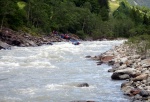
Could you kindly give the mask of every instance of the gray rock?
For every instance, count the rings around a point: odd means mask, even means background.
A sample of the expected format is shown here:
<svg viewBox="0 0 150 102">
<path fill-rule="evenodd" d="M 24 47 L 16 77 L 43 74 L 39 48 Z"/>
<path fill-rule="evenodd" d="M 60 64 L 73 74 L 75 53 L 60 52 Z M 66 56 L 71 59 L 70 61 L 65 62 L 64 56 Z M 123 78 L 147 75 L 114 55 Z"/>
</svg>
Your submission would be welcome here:
<svg viewBox="0 0 150 102">
<path fill-rule="evenodd" d="M 134 74 L 136 70 L 133 68 L 125 68 L 127 69 L 123 69 L 115 71 L 115 72 L 119 73 L 130 74 L 128 75 Z"/>
<path fill-rule="evenodd" d="M 82 84 L 78 84 L 77 87 L 89 87 L 89 84 L 87 83 L 80 83 Z"/>
<path fill-rule="evenodd" d="M 129 79 L 131 77 L 127 74 L 124 74 L 119 76 L 121 80 Z"/>
<path fill-rule="evenodd" d="M 127 87 L 122 87 L 121 89 L 124 93 L 125 95 L 129 95 L 130 96 L 131 95 L 130 91 L 131 93 L 131 90 L 135 89 L 131 86 L 125 86 Z"/>
<path fill-rule="evenodd" d="M 109 65 L 111 66 L 115 64 L 115 61 L 109 61 L 108 64 Z"/>
<path fill-rule="evenodd" d="M 140 96 L 144 97 L 148 97 L 149 96 L 149 92 L 144 90 L 142 90 L 141 92 L 140 90 L 140 94 L 139 92 Z"/>
<path fill-rule="evenodd" d="M 139 94 L 135 95 L 133 99 L 133 102 L 137 101 L 138 102 L 139 101 L 139 102 L 142 102 L 142 96 L 139 95 Z M 137 100 L 139 100 L 137 101 Z"/>
<path fill-rule="evenodd" d="M 132 79 L 134 81 L 141 81 L 147 79 L 148 75 L 146 74 L 142 74 Z"/>
<path fill-rule="evenodd" d="M 115 72 L 115 69 L 109 69 L 108 72 Z"/>
<path fill-rule="evenodd" d="M 0 42 L 0 49 L 11 49 L 11 46 L 8 44 L 1 41 Z"/>
<path fill-rule="evenodd" d="M 121 88 L 128 86 L 129 86 L 133 83 L 131 81 L 129 82 L 125 82 L 121 84 Z"/>
<path fill-rule="evenodd" d="M 131 77 L 127 74 L 120 72 L 114 72 L 111 77 L 113 80 L 124 80 L 129 78 Z"/>
<path fill-rule="evenodd" d="M 91 56 L 85 56 L 85 58 L 91 58 Z"/>
</svg>

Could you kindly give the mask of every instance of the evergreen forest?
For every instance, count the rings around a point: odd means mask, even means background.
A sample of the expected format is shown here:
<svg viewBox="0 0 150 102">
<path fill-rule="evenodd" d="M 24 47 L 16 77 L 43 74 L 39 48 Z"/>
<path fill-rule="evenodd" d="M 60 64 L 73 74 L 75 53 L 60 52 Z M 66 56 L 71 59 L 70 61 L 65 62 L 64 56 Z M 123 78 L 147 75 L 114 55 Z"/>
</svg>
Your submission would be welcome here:
<svg viewBox="0 0 150 102">
<path fill-rule="evenodd" d="M 126 38 L 145 35 L 145 33 L 148 37 L 150 34 L 150 9 L 146 7 L 142 6 L 140 6 L 130 5 L 127 0 L 72 0 L 0 0 L 0 29 L 2 29 L 2 27 L 7 27 L 17 31 L 19 30 L 29 32 L 34 32 L 43 35 L 47 35 L 51 32 L 55 30 L 61 33 L 70 33 L 78 35 L 80 38 L 84 39 L 88 37 L 92 37 L 93 39 L 110 38 L 116 38 L 121 37 Z"/>
</svg>

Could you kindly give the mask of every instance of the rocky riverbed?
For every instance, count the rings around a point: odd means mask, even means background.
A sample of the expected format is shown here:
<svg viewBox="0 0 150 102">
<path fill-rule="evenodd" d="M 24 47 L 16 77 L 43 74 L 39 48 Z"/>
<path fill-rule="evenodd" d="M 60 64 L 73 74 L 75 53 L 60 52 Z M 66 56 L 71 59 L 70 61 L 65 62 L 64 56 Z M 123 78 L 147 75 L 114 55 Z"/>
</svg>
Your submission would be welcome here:
<svg viewBox="0 0 150 102">
<path fill-rule="evenodd" d="M 108 72 L 112 72 L 111 80 L 125 80 L 125 82 L 121 84 L 121 89 L 125 95 L 128 95 L 131 99 L 132 102 L 150 102 L 150 58 L 139 55 L 136 53 L 136 49 L 132 48 L 132 50 L 127 44 L 123 44 L 119 46 L 117 46 L 113 49 L 110 50 L 98 56 L 92 57 L 91 58 L 98 61 L 97 64 L 99 65 L 103 63 L 107 64 L 112 66 L 112 69 L 109 69 Z"/>
<path fill-rule="evenodd" d="M 45 44 L 52 44 L 52 42 L 56 42 L 69 41 L 66 39 L 64 39 L 59 36 L 60 35 L 55 35 L 51 33 L 44 36 L 45 35 L 41 36 L 33 36 L 30 34 L 26 32 L 20 31 L 15 31 L 11 29 L 7 28 L 3 28 L 1 32 L 0 33 L 0 49 L 11 49 L 11 46 L 25 47 L 32 46 L 39 46 Z M 76 35 L 72 34 L 69 35 L 70 34 L 68 34 L 70 37 L 74 39 L 79 39 Z"/>
</svg>

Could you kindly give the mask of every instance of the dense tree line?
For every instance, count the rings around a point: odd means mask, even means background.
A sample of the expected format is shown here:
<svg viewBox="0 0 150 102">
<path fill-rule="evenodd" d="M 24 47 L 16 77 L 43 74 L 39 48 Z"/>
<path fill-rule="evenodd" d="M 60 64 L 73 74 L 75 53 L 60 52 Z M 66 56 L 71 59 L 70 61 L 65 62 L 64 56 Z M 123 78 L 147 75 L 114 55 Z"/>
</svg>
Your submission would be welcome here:
<svg viewBox="0 0 150 102">
<path fill-rule="evenodd" d="M 56 30 L 60 32 L 67 33 L 65 32 L 75 33 L 82 37 L 84 37 L 84 35 L 89 35 L 93 33 L 94 29 L 97 29 L 98 25 L 101 24 L 102 20 L 106 21 L 107 20 L 108 20 L 109 9 L 107 0 L 56 0 L 4 0 L 0 0 L 0 19 L 1 29 L 3 25 L 4 26 L 9 27 L 16 30 L 21 29 L 26 30 L 29 28 L 33 31 L 49 33 L 53 30 Z M 23 8 L 19 6 L 24 5 Z M 107 11 L 108 12 L 103 12 L 103 10 Z"/>
<path fill-rule="evenodd" d="M 16 30 L 20 30 L 36 32 L 41 34 L 46 33 L 44 34 L 48 34 L 54 30 L 57 30 L 58 32 L 65 33 L 72 33 L 76 34 L 82 38 L 89 36 L 94 37 L 92 38 L 97 39 L 107 37 L 128 37 L 143 34 L 145 33 L 150 34 L 150 11 L 148 8 L 136 7 L 130 6 L 126 0 L 122 0 L 122 2 L 120 2 L 120 6 L 118 8 L 113 14 L 114 15 L 110 15 L 110 11 L 109 2 L 108 0 L 0 0 L 0 22 L 1 28 L 4 27 L 9 27 Z"/>
<path fill-rule="evenodd" d="M 114 33 L 119 35 L 120 36 L 130 37 L 138 35 L 146 34 L 150 34 L 150 9 L 143 7 L 134 6 L 130 6 L 127 2 L 123 1 L 125 2 L 121 2 L 119 8 L 113 13 L 114 19 L 117 19 L 118 21 L 116 25 L 115 23 L 116 28 Z"/>
</svg>

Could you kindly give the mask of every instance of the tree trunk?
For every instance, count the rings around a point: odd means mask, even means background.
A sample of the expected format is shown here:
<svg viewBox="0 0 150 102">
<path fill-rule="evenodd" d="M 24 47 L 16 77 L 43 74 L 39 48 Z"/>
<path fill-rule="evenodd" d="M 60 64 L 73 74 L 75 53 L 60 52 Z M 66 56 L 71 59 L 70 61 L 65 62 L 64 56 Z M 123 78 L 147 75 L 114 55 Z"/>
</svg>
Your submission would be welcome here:
<svg viewBox="0 0 150 102">
<path fill-rule="evenodd" d="M 1 26 L 0 31 L 2 31 L 4 19 L 5 15 L 4 14 L 1 22 Z"/>
</svg>

